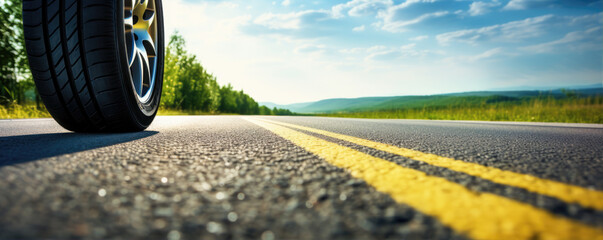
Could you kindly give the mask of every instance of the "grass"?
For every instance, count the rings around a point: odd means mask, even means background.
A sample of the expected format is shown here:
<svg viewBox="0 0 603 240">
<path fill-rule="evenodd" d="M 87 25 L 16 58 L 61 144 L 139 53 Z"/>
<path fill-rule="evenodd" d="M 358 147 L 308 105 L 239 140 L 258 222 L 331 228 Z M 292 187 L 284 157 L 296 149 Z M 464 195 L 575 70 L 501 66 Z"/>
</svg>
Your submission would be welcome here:
<svg viewBox="0 0 603 240">
<path fill-rule="evenodd" d="M 360 118 L 397 119 L 421 119 L 444 120 L 470 120 L 493 121 L 511 121 L 544 122 L 587 123 L 603 123 L 603 96 L 594 96 L 596 97 L 572 98 L 557 98 L 549 97 L 523 98 L 516 101 L 508 101 L 494 102 L 484 101 L 477 105 L 473 103 L 467 104 L 456 102 L 446 106 L 414 108 L 408 108 L 400 107 L 396 109 L 372 111 L 356 111 L 319 114 L 320 116 L 337 117 Z"/>
<path fill-rule="evenodd" d="M 45 108 L 38 108 L 34 105 L 21 105 L 12 103 L 7 106 L 3 105 L 0 105 L 0 119 L 13 119 L 36 118 L 48 118 L 52 116 L 47 112 Z"/>
<path fill-rule="evenodd" d="M 596 123 L 603 124 L 603 96 L 593 97 L 560 98 L 548 97 L 541 97 L 521 98 L 511 101 L 507 99 L 500 101 L 493 101 L 489 97 L 480 102 L 472 101 L 449 101 L 448 105 L 443 106 L 425 105 L 421 107 L 414 106 L 410 107 L 401 106 L 395 109 L 366 111 L 351 111 L 323 114 L 316 114 L 320 116 L 356 118 L 401 119 L 461 120 L 506 121 L 549 122 L 584 123 Z M 34 105 L 25 105 L 11 104 L 7 106 L 0 105 L 0 119 L 43 118 L 52 117 L 44 108 L 38 108 Z M 196 111 L 186 111 L 161 108 L 158 115 L 215 115 L 215 113 Z"/>
</svg>

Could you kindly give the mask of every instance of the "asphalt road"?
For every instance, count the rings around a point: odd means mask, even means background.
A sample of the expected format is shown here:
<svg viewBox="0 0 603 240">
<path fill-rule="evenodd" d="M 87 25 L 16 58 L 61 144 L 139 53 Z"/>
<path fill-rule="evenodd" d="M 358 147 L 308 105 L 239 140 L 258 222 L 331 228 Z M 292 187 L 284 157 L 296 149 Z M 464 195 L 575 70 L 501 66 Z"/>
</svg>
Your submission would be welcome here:
<svg viewBox="0 0 603 240">
<path fill-rule="evenodd" d="M 65 131 L 51 119 L 31 120 L 0 120 L 0 239 L 467 239 L 476 238 L 499 239 L 603 239 L 603 125 L 510 123 L 406 120 L 373 120 L 303 117 L 186 116 L 182 117 L 159 117 L 146 132 L 119 134 L 78 134 Z"/>
</svg>

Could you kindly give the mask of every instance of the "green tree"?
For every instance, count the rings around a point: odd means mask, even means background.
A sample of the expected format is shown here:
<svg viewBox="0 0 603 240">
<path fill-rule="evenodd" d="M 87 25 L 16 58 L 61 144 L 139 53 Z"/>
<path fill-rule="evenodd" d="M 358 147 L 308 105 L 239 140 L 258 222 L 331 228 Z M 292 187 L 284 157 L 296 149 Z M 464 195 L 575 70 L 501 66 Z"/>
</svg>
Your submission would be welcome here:
<svg viewBox="0 0 603 240">
<path fill-rule="evenodd" d="M 181 87 L 181 83 L 178 79 L 180 70 L 180 66 L 179 62 L 180 60 L 180 56 L 184 55 L 184 41 L 181 36 L 177 34 L 172 35 L 169 43 L 167 48 L 164 63 L 164 74 L 162 96 L 161 103 L 161 107 L 164 108 L 176 109 L 180 105 L 176 101 L 176 94 Z"/>
<path fill-rule="evenodd" d="M 33 100 L 37 99 L 32 77 L 28 67 L 28 63 L 26 55 L 23 33 L 22 15 L 21 10 L 22 0 L 0 0 L 0 37 L 0 103 L 7 104 L 15 102 L 24 103 L 28 100 Z"/>
<path fill-rule="evenodd" d="M 269 108 L 263 105 L 259 107 L 259 115 L 273 115 L 272 110 Z"/>
<path fill-rule="evenodd" d="M 210 77 L 207 83 L 208 92 L 209 99 L 208 97 L 207 104 L 209 112 L 218 112 L 221 101 L 220 91 L 220 87 L 215 76 L 210 75 Z"/>
<path fill-rule="evenodd" d="M 294 115 L 290 110 L 286 109 L 282 109 L 274 107 L 272 110 L 272 115 Z"/>
<path fill-rule="evenodd" d="M 219 111 L 225 113 L 235 113 L 238 111 L 237 96 L 236 92 L 234 90 L 233 92 L 233 87 L 229 84 L 221 87 L 219 91 L 220 95 L 220 102 Z"/>
<path fill-rule="evenodd" d="M 185 40 L 177 32 L 171 38 L 166 51 L 164 86 L 164 90 L 162 103 L 162 107 L 166 108 L 177 109 L 188 111 L 200 111 L 212 113 L 218 111 L 220 103 L 220 95 L 219 86 L 216 79 L 213 75 L 208 73 L 194 55 L 188 53 L 185 48 Z"/>
</svg>

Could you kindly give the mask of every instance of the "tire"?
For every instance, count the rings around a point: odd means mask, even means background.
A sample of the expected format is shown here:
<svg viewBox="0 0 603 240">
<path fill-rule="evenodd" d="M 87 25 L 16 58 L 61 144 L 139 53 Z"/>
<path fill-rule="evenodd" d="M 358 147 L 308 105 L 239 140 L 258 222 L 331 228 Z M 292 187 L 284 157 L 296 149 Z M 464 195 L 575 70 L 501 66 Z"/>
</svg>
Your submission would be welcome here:
<svg viewBox="0 0 603 240">
<path fill-rule="evenodd" d="M 23 0 L 23 17 L 25 41 L 31 71 L 38 91 L 48 111 L 59 124 L 69 130 L 77 132 L 121 132 L 142 131 L 150 125 L 156 114 L 159 106 L 163 81 L 164 43 L 162 0 L 101 0 Z"/>
</svg>

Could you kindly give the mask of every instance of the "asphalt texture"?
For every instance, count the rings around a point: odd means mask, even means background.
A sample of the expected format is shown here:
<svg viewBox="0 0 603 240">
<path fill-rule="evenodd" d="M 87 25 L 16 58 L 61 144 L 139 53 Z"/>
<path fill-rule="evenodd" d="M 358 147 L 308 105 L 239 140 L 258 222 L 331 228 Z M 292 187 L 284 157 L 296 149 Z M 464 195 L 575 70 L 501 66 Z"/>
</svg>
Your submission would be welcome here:
<svg viewBox="0 0 603 240">
<path fill-rule="evenodd" d="M 333 166 L 306 150 L 239 116 L 175 116 L 157 118 L 147 131 L 136 133 L 104 134 L 79 134 L 66 131 L 51 119 L 29 120 L 0 120 L 0 239 L 327 239 L 468 239 L 465 235 L 454 231 L 437 220 L 406 205 L 397 203 L 388 195 L 377 191 L 362 180 L 353 178 L 348 171 Z M 583 124 L 550 124 L 401 120 L 378 120 L 302 117 L 250 117 L 301 125 L 484 165 L 596 190 L 603 191 L 603 125 Z M 603 229 L 603 212 L 482 179 L 336 139 L 304 132 L 385 160 L 460 184 L 473 191 L 492 193 L 532 205 L 562 217 Z"/>
</svg>

